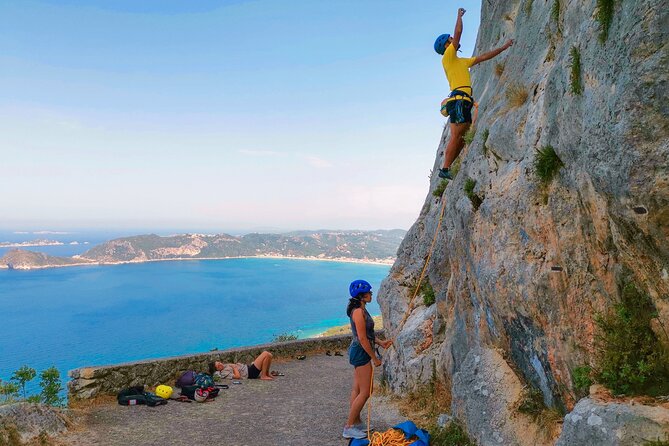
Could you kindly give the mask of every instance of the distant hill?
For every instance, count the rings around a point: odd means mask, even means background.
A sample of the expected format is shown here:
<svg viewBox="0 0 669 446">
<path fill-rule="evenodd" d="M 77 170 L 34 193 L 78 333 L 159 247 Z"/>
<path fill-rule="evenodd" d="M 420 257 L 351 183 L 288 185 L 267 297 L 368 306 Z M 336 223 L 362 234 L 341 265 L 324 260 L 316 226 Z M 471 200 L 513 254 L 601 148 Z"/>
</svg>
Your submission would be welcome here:
<svg viewBox="0 0 669 446">
<path fill-rule="evenodd" d="M 163 237 L 153 234 L 119 238 L 99 245 L 82 254 L 80 258 L 98 262 L 140 261 L 179 258 L 204 258 L 262 256 L 308 257 L 332 259 L 343 258 L 376 261 L 395 259 L 397 249 L 406 232 L 402 230 L 388 231 L 303 231 L 284 234 L 249 234 L 245 236 L 188 234 Z"/>
<path fill-rule="evenodd" d="M 15 249 L 6 253 L 0 260 L 0 267 L 14 269 L 26 269 L 50 267 L 66 266 L 91 263 L 92 261 L 76 258 L 51 256 L 43 253 Z"/>
<path fill-rule="evenodd" d="M 96 246 L 78 256 L 70 257 L 56 257 L 28 251 L 12 250 L 0 259 L 0 268 L 28 269 L 83 264 L 107 264 L 161 260 L 268 256 L 342 260 L 353 260 L 389 263 L 393 262 L 398 248 L 407 231 L 400 230 L 353 231 L 321 230 L 317 231 L 300 231 L 283 234 L 249 234 L 245 236 L 193 234 L 183 234 L 163 237 L 154 234 L 133 236 L 115 239 Z"/>
</svg>

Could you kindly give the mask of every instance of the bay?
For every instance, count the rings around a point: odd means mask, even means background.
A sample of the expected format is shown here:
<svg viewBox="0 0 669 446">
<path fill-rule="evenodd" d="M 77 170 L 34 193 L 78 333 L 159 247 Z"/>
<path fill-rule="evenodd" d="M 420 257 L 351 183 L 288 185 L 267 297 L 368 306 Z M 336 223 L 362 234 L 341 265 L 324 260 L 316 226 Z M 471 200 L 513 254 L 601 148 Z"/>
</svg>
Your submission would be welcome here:
<svg viewBox="0 0 669 446">
<path fill-rule="evenodd" d="M 0 328 L 0 379 L 7 380 L 21 365 L 28 365 L 40 371 L 55 365 L 64 377 L 68 370 L 84 366 L 112 364 L 143 359 L 166 357 L 269 342 L 278 334 L 291 333 L 306 337 L 348 322 L 345 311 L 348 300 L 348 284 L 359 277 L 368 280 L 377 291 L 390 266 L 322 261 L 250 258 L 244 259 L 173 261 L 103 266 L 83 266 L 26 271 L 0 270 L 0 306 L 2 317 Z M 375 300 L 368 308 L 372 314 L 380 314 Z"/>
</svg>

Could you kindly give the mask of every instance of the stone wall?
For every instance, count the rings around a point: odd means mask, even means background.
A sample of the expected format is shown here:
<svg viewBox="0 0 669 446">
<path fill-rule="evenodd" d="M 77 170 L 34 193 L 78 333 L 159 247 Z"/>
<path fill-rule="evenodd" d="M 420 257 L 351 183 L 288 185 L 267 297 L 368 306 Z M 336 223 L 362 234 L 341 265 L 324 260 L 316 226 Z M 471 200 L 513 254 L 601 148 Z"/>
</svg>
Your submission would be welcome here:
<svg viewBox="0 0 669 446">
<path fill-rule="evenodd" d="M 206 371 L 210 361 L 251 363 L 264 349 L 270 351 L 276 360 L 293 358 L 301 354 L 308 355 L 330 350 L 345 351 L 350 343 L 350 334 L 328 337 L 314 338 L 230 349 L 198 354 L 132 362 L 116 365 L 83 367 L 69 372 L 71 380 L 68 384 L 69 400 L 87 399 L 100 395 L 115 394 L 123 388 L 140 385 L 155 386 L 161 384 L 173 385 L 176 378 L 186 370 Z"/>
</svg>

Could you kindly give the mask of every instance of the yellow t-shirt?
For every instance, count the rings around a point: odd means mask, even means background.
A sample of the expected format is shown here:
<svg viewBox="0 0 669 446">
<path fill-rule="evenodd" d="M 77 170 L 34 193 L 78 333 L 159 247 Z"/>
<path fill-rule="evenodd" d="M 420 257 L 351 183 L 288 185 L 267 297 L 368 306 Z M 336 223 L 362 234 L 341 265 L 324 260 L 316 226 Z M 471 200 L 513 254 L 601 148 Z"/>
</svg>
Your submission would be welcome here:
<svg viewBox="0 0 669 446">
<path fill-rule="evenodd" d="M 463 58 L 457 57 L 456 51 L 452 43 L 446 49 L 442 59 L 442 63 L 451 91 L 457 88 L 473 96 L 473 91 L 471 87 L 471 80 L 469 70 L 477 57 Z M 470 100 L 465 97 L 459 96 L 457 97 L 449 98 L 447 102 L 458 99 Z"/>
</svg>

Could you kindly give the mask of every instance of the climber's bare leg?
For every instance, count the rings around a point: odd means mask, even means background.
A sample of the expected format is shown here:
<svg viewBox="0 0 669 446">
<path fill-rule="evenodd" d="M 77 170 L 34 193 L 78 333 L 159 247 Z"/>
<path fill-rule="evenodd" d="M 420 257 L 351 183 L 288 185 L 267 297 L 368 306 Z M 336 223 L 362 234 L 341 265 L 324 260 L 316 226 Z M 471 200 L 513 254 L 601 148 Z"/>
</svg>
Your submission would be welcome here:
<svg viewBox="0 0 669 446">
<path fill-rule="evenodd" d="M 464 135 L 472 124 L 470 123 L 462 123 L 458 124 L 450 123 L 450 134 L 451 134 L 445 155 L 444 164 L 443 168 L 450 168 L 455 159 L 459 156 L 464 146 Z"/>
</svg>

